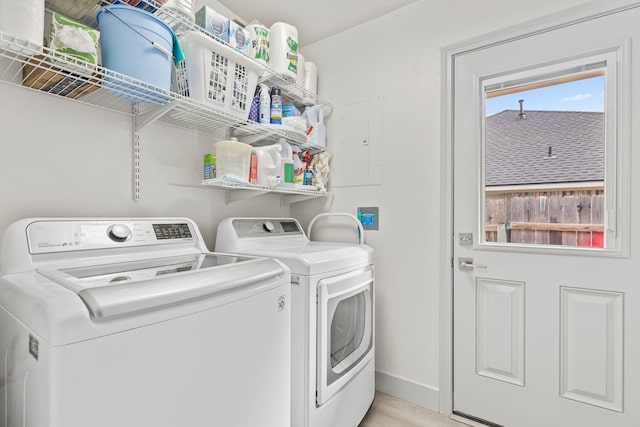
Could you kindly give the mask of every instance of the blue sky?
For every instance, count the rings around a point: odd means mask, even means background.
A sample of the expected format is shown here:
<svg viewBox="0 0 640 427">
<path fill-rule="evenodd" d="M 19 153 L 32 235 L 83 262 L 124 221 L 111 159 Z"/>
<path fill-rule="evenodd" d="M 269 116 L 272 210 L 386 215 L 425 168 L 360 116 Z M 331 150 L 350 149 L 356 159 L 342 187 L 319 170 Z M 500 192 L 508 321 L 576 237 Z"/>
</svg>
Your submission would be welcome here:
<svg viewBox="0 0 640 427">
<path fill-rule="evenodd" d="M 604 75 L 572 82 L 491 98 L 486 100 L 486 115 L 489 116 L 505 110 L 519 110 L 518 100 L 524 99 L 524 110 L 570 111 L 604 111 Z"/>
</svg>

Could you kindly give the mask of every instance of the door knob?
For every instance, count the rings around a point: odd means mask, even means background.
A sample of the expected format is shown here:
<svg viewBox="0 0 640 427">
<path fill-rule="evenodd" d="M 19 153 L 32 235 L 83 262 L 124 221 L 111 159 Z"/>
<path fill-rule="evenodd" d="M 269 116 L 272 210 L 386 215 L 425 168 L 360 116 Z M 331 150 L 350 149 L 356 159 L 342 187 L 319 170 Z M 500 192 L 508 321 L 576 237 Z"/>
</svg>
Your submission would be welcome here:
<svg viewBox="0 0 640 427">
<path fill-rule="evenodd" d="M 488 267 L 485 265 L 474 264 L 472 258 L 459 258 L 458 261 L 459 270 L 471 270 L 475 268 L 480 268 L 485 269 Z"/>
</svg>

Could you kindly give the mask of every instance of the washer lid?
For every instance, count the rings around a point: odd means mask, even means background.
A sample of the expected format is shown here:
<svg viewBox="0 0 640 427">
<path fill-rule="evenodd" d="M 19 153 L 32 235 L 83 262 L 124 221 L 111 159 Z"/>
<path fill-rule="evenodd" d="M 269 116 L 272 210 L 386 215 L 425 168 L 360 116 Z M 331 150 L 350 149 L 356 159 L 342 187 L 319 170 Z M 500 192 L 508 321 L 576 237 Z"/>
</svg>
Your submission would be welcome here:
<svg viewBox="0 0 640 427">
<path fill-rule="evenodd" d="M 159 309 L 168 306 L 186 302 L 245 287 L 252 286 L 260 287 L 283 275 L 284 269 L 273 260 L 208 253 L 204 254 L 170 257 L 72 268 L 57 270 L 37 270 L 40 274 L 78 294 L 88 308 L 93 318 L 100 319 Z"/>
</svg>

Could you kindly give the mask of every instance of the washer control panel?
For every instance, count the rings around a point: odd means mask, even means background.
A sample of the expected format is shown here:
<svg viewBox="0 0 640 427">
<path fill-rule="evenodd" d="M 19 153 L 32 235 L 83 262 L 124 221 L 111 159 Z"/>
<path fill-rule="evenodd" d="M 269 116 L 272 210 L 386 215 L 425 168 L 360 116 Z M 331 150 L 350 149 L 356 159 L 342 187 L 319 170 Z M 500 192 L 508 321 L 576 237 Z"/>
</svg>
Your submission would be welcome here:
<svg viewBox="0 0 640 427">
<path fill-rule="evenodd" d="M 98 220 L 94 221 L 86 220 L 42 220 L 31 223 L 27 228 L 28 247 L 31 254 L 122 247 L 156 245 L 189 242 L 196 242 L 195 224 L 187 220 L 166 221 L 158 220 Z"/>
</svg>

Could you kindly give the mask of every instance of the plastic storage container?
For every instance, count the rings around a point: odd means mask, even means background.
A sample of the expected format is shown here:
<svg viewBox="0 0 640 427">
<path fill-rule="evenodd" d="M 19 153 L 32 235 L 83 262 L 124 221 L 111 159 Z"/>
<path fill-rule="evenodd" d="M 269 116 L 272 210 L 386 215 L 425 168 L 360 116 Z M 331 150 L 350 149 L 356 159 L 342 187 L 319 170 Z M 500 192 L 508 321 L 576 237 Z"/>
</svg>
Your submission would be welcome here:
<svg viewBox="0 0 640 427">
<path fill-rule="evenodd" d="M 109 69 L 149 84 L 157 88 L 147 88 L 139 84 L 132 84 L 120 76 L 105 76 L 105 87 L 112 93 L 133 101 L 161 103 L 167 101 L 171 83 L 173 36 L 173 30 L 162 21 L 146 11 L 126 5 L 111 5 L 99 10 L 96 18 L 99 25 L 102 60 L 103 65 Z"/>
<path fill-rule="evenodd" d="M 179 37 L 179 41 L 184 52 L 185 60 L 185 72 L 176 73 L 175 91 L 182 95 L 210 104 L 227 112 L 242 120 L 247 120 L 251 104 L 259 76 L 264 68 L 234 49 L 222 44 L 199 32 L 189 31 Z"/>
<path fill-rule="evenodd" d="M 223 178 L 225 177 L 245 183 L 249 183 L 250 166 L 252 146 L 236 141 L 220 141 L 215 144 L 216 158 L 216 173 L 218 178 Z"/>
</svg>

